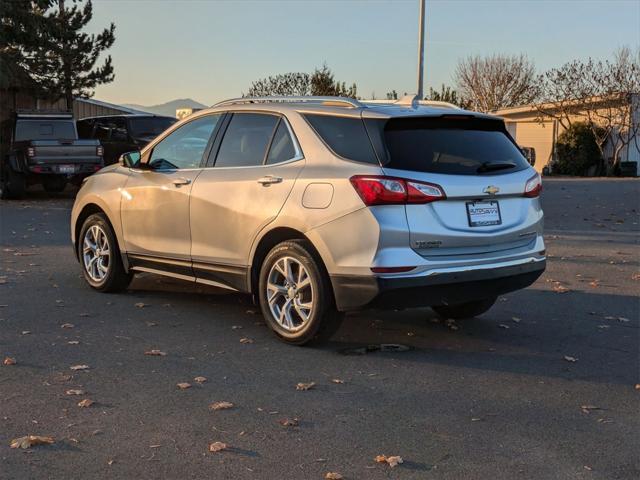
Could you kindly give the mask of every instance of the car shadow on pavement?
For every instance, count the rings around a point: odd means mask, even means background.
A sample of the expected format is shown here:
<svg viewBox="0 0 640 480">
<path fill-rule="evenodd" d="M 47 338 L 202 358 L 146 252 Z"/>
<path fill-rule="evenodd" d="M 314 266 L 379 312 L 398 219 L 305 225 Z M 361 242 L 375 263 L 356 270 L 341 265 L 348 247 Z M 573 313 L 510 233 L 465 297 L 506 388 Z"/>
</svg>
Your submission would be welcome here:
<svg viewBox="0 0 640 480">
<path fill-rule="evenodd" d="M 280 343 L 262 327 L 260 308 L 253 304 L 250 296 L 149 275 L 134 281 L 130 294 L 152 303 L 170 303 L 180 318 L 184 327 L 212 329 L 226 328 L 244 322 L 243 334 L 270 342 L 273 349 L 293 349 L 293 354 L 302 356 L 307 348 L 340 355 L 347 349 L 384 344 L 399 344 L 411 347 L 405 351 L 381 351 L 374 348 L 364 355 L 386 358 L 395 363 L 402 361 L 432 363 L 466 368 L 574 379 L 603 383 L 635 384 L 639 357 L 637 347 L 639 308 L 637 297 L 573 290 L 562 294 L 533 287 L 501 298 L 491 310 L 478 318 L 451 322 L 440 318 L 429 308 L 394 311 L 369 310 L 347 314 L 341 327 L 328 341 L 314 343 L 302 349 Z"/>
</svg>

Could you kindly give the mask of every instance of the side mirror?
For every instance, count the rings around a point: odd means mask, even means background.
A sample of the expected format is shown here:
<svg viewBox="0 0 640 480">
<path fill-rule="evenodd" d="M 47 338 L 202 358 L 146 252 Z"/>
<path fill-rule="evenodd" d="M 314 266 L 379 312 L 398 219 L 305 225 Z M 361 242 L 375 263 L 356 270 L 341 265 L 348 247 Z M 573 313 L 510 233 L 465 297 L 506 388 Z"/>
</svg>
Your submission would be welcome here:
<svg viewBox="0 0 640 480">
<path fill-rule="evenodd" d="M 139 168 L 140 166 L 141 155 L 139 151 L 131 151 L 124 154 L 120 156 L 119 161 L 120 165 L 129 168 Z"/>
</svg>

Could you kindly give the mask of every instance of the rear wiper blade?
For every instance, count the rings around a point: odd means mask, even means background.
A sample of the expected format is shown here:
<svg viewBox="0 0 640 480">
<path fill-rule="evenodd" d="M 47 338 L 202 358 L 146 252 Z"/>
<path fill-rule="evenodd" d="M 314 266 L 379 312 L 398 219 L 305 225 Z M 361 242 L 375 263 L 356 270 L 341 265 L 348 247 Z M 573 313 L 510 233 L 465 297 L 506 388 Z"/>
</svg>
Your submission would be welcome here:
<svg viewBox="0 0 640 480">
<path fill-rule="evenodd" d="M 513 168 L 517 166 L 515 163 L 509 162 L 483 162 L 480 167 L 477 168 L 477 172 L 480 173 L 500 170 Z"/>
</svg>

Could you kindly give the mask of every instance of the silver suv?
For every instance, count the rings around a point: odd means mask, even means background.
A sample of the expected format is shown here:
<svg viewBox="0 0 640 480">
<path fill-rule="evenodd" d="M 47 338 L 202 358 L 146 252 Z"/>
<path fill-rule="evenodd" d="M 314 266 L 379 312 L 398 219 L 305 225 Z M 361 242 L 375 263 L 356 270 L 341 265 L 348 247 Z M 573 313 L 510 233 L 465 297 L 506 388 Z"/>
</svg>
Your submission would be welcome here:
<svg viewBox="0 0 640 480">
<path fill-rule="evenodd" d="M 123 155 L 119 162 L 88 178 L 79 192 L 71 215 L 71 237 L 86 280 L 96 290 L 110 292 L 125 289 L 135 272 L 149 272 L 253 294 L 272 330 L 287 343 L 304 344 L 324 330 L 327 335 L 338 325 L 341 312 L 369 307 L 429 306 L 446 318 L 470 318 L 488 310 L 500 294 L 530 286 L 545 269 L 545 248 L 542 235 L 543 215 L 540 205 L 541 178 L 526 161 L 500 118 L 408 98 L 387 105 L 332 97 L 270 97 L 227 100 L 175 124 L 140 151 Z"/>
</svg>

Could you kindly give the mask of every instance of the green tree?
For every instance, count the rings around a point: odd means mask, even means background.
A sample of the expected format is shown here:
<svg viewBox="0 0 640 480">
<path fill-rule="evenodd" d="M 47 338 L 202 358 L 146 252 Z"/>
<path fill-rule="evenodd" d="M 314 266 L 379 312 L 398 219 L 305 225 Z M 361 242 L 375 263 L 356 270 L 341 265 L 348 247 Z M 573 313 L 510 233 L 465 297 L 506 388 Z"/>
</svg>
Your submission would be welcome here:
<svg viewBox="0 0 640 480">
<path fill-rule="evenodd" d="M 325 64 L 320 68 L 316 68 L 312 74 L 300 72 L 293 72 L 272 76 L 254 81 L 251 85 L 246 95 L 242 96 L 302 96 L 306 95 L 329 96 L 341 96 L 357 98 L 357 87 L 355 83 L 348 87 L 346 86 L 346 82 L 340 82 L 335 80 L 334 75 L 328 66 Z"/>
<path fill-rule="evenodd" d="M 41 36 L 39 45 L 35 47 L 25 46 L 23 50 L 23 66 L 37 84 L 42 95 L 53 99 L 66 98 L 67 108 L 72 108 L 73 98 L 77 96 L 89 97 L 93 95 L 93 89 L 98 85 L 113 82 L 114 72 L 111 56 L 106 56 L 100 65 L 97 65 L 100 56 L 113 45 L 115 38 L 115 25 L 112 23 L 99 34 L 88 34 L 83 31 L 92 18 L 92 1 L 88 0 L 84 3 L 79 0 L 72 0 L 72 7 L 65 6 L 65 0 L 58 0 L 57 5 L 44 12 L 44 22 L 47 26 L 46 33 Z"/>
<path fill-rule="evenodd" d="M 25 68 L 25 54 L 39 47 L 47 36 L 52 26 L 45 16 L 46 10 L 52 6 L 54 0 L 13 0 L 0 2 L 0 86 L 5 88 L 14 87 L 35 87 L 35 83 L 31 78 Z"/>
<path fill-rule="evenodd" d="M 462 108 L 468 108 L 471 106 L 471 102 L 461 96 L 459 96 L 457 91 L 448 86 L 442 85 L 440 91 L 435 90 L 430 86 L 429 91 L 428 100 L 447 102 L 461 107 Z"/>
<path fill-rule="evenodd" d="M 592 129 L 590 125 L 584 122 L 574 122 L 565 131 L 560 134 L 556 143 L 556 159 L 553 165 L 553 173 L 569 175 L 587 175 L 590 168 L 599 166 L 602 161 L 602 156 Z"/>
</svg>

